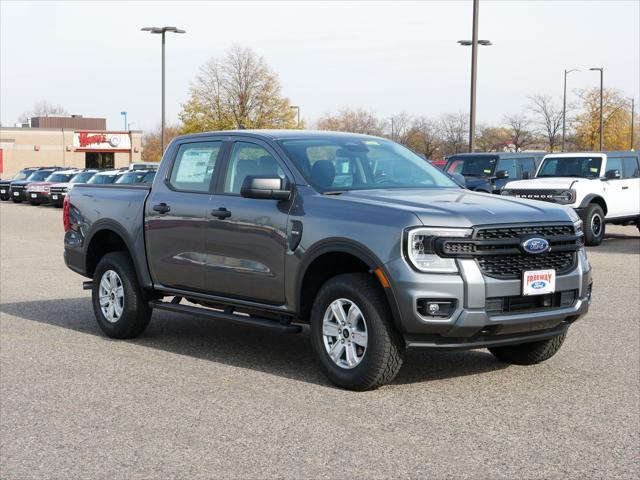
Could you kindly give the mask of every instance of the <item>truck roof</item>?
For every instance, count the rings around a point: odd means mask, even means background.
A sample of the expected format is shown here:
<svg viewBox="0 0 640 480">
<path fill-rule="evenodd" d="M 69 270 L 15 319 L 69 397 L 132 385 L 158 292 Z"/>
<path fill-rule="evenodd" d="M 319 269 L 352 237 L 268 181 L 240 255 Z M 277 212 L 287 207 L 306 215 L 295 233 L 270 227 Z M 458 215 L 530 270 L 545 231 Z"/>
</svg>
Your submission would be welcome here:
<svg viewBox="0 0 640 480">
<path fill-rule="evenodd" d="M 318 130 L 279 129 L 244 129 L 240 130 L 211 131 L 193 134 L 188 134 L 176 137 L 176 139 L 180 139 L 204 137 L 208 137 L 213 135 L 220 136 L 244 136 L 262 138 L 270 140 L 291 139 L 295 138 L 330 137 L 342 136 L 346 138 L 351 137 L 356 137 L 361 138 L 365 137 L 382 139 L 383 137 L 355 133 Z"/>
</svg>

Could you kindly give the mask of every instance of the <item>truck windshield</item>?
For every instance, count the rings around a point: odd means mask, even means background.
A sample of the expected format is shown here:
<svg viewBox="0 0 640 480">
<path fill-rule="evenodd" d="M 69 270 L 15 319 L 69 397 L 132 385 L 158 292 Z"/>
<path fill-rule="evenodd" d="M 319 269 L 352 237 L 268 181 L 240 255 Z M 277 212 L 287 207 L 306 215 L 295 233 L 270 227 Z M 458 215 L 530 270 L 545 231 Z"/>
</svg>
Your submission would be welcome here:
<svg viewBox="0 0 640 480">
<path fill-rule="evenodd" d="M 44 171 L 40 170 L 32 173 L 27 179 L 29 181 L 42 181 L 50 175 L 53 173 L 49 170 L 50 171 Z"/>
<path fill-rule="evenodd" d="M 58 183 L 64 183 L 68 182 L 73 175 L 74 174 L 51 174 L 46 180 L 47 182 Z"/>
<path fill-rule="evenodd" d="M 600 170 L 602 161 L 601 157 L 549 157 L 544 159 L 539 171 L 537 177 L 571 177 L 598 178 L 600 175 Z"/>
<path fill-rule="evenodd" d="M 84 183 L 94 176 L 96 172 L 82 172 L 77 174 L 71 178 L 70 183 Z"/>
<path fill-rule="evenodd" d="M 459 188 L 451 179 L 424 159 L 398 144 L 383 139 L 367 137 L 361 138 L 328 135 L 314 138 L 282 140 L 278 142 L 301 171 L 310 184 L 322 192 L 376 189 L 420 188 Z"/>
<path fill-rule="evenodd" d="M 33 173 L 33 170 L 22 170 L 17 173 L 12 179 L 12 180 L 17 181 L 25 180 L 27 178 Z"/>
<path fill-rule="evenodd" d="M 94 175 L 94 176 L 86 182 L 89 184 L 107 184 L 112 183 L 119 177 L 116 175 Z"/>
<path fill-rule="evenodd" d="M 132 171 L 133 172 L 126 173 L 119 178 L 115 183 L 122 184 L 132 184 L 141 182 L 146 174 L 146 172 L 142 172 Z"/>
<path fill-rule="evenodd" d="M 447 173 L 458 173 L 465 176 L 490 177 L 494 175 L 495 168 L 498 158 L 494 156 L 478 156 L 474 155 L 473 157 L 458 157 L 454 156 L 449 159 L 448 165 L 446 168 Z"/>
</svg>

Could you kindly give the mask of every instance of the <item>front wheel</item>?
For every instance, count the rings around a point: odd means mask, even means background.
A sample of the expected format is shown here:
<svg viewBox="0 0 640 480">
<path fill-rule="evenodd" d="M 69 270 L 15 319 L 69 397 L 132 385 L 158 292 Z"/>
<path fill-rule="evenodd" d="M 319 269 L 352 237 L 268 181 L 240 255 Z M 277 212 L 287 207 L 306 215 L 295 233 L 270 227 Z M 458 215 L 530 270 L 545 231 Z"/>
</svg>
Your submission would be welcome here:
<svg viewBox="0 0 640 480">
<path fill-rule="evenodd" d="M 95 317 L 99 326 L 108 337 L 123 339 L 137 337 L 146 329 L 151 317 L 151 310 L 138 283 L 137 276 L 130 258 L 125 252 L 113 252 L 107 254 L 101 259 L 96 268 L 93 277 L 92 300 Z"/>
<path fill-rule="evenodd" d="M 596 246 L 600 244 L 604 238 L 605 232 L 605 215 L 601 206 L 597 204 L 593 203 L 587 206 L 584 212 L 583 219 L 583 226 L 585 238 L 585 244 L 589 246 Z"/>
<path fill-rule="evenodd" d="M 545 340 L 515 345 L 489 348 L 489 351 L 498 359 L 506 363 L 521 365 L 533 365 L 547 360 L 557 353 L 561 347 L 566 337 L 566 332 L 555 337 Z"/>
<path fill-rule="evenodd" d="M 327 281 L 320 290 L 314 302 L 311 315 L 311 340 L 313 349 L 329 379 L 339 387 L 358 391 L 374 389 L 393 380 L 402 366 L 405 352 L 405 343 L 394 327 L 386 298 L 379 285 L 367 274 L 342 274 Z"/>
<path fill-rule="evenodd" d="M 12 201 L 15 203 L 22 203 L 22 200 L 17 199 L 13 199 L 12 197 Z"/>
</svg>

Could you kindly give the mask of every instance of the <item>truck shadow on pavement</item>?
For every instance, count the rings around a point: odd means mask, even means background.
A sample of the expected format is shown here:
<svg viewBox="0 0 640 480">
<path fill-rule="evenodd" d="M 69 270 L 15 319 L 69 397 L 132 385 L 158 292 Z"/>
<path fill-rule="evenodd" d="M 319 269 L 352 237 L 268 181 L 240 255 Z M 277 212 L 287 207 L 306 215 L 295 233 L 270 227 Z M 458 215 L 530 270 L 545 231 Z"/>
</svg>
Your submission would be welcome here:
<svg viewBox="0 0 640 480">
<path fill-rule="evenodd" d="M 304 329 L 302 334 L 283 334 L 178 314 L 156 311 L 146 332 L 138 339 L 122 341 L 127 343 L 241 368 L 254 370 L 295 380 L 325 386 L 331 386 L 313 356 L 308 336 L 308 328 Z M 493 358 L 487 351 L 446 352 L 429 352 L 422 350 L 409 350 L 402 369 L 393 384 L 412 384 L 487 373 L 509 367 Z M 121 342 L 107 338 L 101 331 L 94 320 L 90 297 L 67 299 L 31 301 L 1 304 L 0 313 L 99 337 L 108 342 Z"/>
</svg>

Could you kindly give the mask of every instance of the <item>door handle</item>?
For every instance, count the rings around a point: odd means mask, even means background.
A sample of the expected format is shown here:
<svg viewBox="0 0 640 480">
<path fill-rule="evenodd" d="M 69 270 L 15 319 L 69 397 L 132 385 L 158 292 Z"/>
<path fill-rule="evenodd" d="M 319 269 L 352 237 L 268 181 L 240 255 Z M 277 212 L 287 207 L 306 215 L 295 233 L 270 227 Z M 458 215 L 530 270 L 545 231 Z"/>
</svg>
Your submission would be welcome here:
<svg viewBox="0 0 640 480">
<path fill-rule="evenodd" d="M 168 213 L 170 211 L 170 207 L 165 203 L 164 202 L 153 206 L 153 210 L 162 214 Z"/>
<path fill-rule="evenodd" d="M 220 208 L 212 210 L 211 215 L 218 218 L 219 219 L 223 219 L 228 218 L 232 215 L 231 211 L 230 211 L 223 207 Z"/>
</svg>

